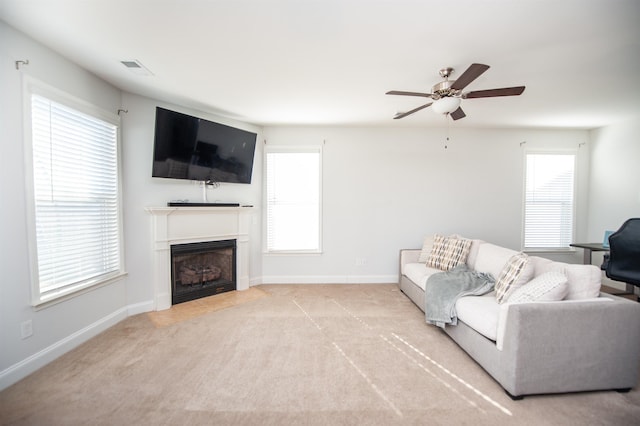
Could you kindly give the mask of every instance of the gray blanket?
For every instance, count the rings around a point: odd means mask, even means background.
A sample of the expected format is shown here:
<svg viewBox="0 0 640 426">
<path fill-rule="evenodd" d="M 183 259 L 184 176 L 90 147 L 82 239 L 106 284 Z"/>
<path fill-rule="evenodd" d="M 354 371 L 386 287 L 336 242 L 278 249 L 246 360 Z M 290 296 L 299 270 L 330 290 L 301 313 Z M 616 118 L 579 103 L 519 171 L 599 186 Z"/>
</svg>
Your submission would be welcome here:
<svg viewBox="0 0 640 426">
<path fill-rule="evenodd" d="M 426 322 L 440 327 L 444 328 L 446 324 L 457 325 L 457 316 L 455 308 L 455 304 L 458 298 L 469 295 L 474 295 L 478 296 L 488 293 L 493 289 L 495 282 L 494 278 L 489 274 L 477 272 L 469 268 L 465 263 L 445 272 L 434 274 L 428 278 L 425 289 L 425 314 Z"/>
</svg>

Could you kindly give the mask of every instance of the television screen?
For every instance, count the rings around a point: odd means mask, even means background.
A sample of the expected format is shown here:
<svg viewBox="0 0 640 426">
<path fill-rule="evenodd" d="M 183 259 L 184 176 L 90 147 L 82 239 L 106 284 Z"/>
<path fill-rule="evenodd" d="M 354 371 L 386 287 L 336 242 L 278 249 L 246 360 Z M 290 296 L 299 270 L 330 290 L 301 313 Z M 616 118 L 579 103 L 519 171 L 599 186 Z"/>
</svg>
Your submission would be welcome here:
<svg viewBox="0 0 640 426">
<path fill-rule="evenodd" d="M 251 183 L 253 164 L 257 134 L 188 115 L 157 107 L 156 112 L 154 155 L 152 173 L 153 177 L 195 180 L 209 182 Z"/>
</svg>

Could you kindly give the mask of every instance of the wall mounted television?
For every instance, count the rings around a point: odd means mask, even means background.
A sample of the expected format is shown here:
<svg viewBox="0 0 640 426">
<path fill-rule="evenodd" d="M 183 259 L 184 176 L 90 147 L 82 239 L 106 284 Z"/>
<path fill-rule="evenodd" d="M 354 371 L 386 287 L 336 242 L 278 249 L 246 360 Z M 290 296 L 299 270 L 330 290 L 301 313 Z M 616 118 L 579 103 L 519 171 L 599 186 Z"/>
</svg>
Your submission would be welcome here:
<svg viewBox="0 0 640 426">
<path fill-rule="evenodd" d="M 209 183 L 235 183 L 250 184 L 251 182 L 257 134 L 185 114 L 158 107 L 156 111 L 154 151 L 152 177 L 194 180 Z"/>
</svg>

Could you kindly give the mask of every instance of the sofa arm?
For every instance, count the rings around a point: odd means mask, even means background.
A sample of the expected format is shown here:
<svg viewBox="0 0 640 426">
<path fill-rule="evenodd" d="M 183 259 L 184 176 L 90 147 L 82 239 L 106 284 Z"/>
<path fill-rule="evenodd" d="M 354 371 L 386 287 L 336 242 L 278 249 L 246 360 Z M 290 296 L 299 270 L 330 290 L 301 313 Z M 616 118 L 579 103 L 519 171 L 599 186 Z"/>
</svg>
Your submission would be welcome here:
<svg viewBox="0 0 640 426">
<path fill-rule="evenodd" d="M 420 257 L 421 249 L 401 249 L 399 257 L 399 278 L 401 279 L 402 275 L 404 275 L 404 265 L 411 263 L 417 263 Z"/>
<path fill-rule="evenodd" d="M 640 355 L 640 304 L 618 297 L 601 294 L 597 299 L 550 302 L 538 302 L 506 305 L 502 335 L 498 334 L 505 357 L 508 361 L 508 374 L 515 378 L 515 388 L 511 391 L 515 396 L 522 392 L 535 393 L 538 386 L 546 392 L 564 392 L 576 390 L 616 389 L 633 388 L 637 384 Z"/>
</svg>

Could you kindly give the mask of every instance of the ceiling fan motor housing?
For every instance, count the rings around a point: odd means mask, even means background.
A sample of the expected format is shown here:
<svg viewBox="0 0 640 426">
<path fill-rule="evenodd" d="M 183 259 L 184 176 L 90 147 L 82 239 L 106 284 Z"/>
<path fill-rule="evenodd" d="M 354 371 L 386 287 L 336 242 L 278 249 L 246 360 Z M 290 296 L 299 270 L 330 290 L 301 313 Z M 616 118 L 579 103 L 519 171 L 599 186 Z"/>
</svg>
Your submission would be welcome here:
<svg viewBox="0 0 640 426">
<path fill-rule="evenodd" d="M 452 89 L 451 87 L 455 82 L 457 80 L 445 80 L 438 83 L 433 86 L 431 91 L 432 95 L 432 99 L 436 100 L 445 97 L 449 97 L 460 96 L 461 90 Z"/>
</svg>

